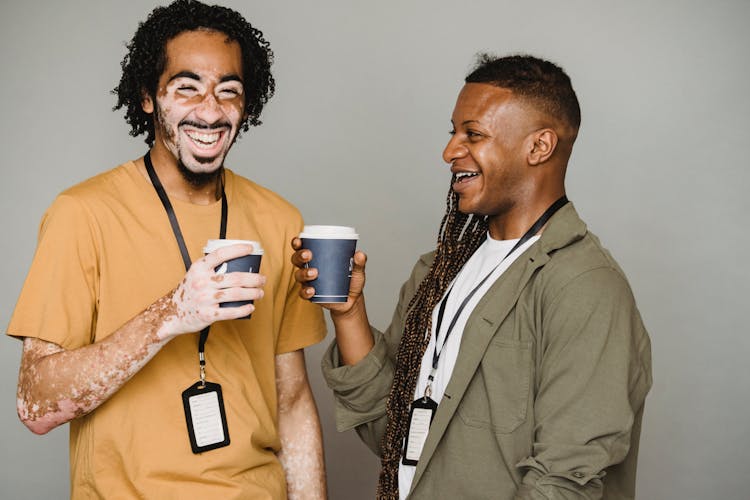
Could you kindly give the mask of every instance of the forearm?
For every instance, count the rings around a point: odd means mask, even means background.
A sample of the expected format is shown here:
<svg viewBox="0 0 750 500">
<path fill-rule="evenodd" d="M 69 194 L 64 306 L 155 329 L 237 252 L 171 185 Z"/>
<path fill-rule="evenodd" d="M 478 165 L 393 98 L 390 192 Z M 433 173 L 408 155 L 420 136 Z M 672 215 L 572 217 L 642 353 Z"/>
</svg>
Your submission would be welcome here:
<svg viewBox="0 0 750 500">
<path fill-rule="evenodd" d="M 17 395 L 17 408 L 20 419 L 34 433 L 43 434 L 57 426 L 91 412 L 115 393 L 157 353 L 172 337 L 167 334 L 168 320 L 174 315 L 174 305 L 169 293 L 100 342 L 71 350 L 66 350 L 54 344 L 31 338 L 25 338 Z"/>
<path fill-rule="evenodd" d="M 94 410 L 116 392 L 156 354 L 166 343 L 177 335 L 199 331 L 214 322 L 246 316 L 253 311 L 253 304 L 221 309 L 220 302 L 254 300 L 263 297 L 264 276 L 252 273 L 231 273 L 218 275 L 213 271 L 220 263 L 250 253 L 252 246 L 238 244 L 219 249 L 194 262 L 178 287 L 156 301 L 120 328 L 99 342 L 69 351 L 43 340 L 27 338 L 24 343 L 17 397 L 17 407 L 20 419 L 35 433 L 46 433 L 54 427 Z"/>
<path fill-rule="evenodd" d="M 374 344 L 374 339 L 370 327 L 365 305 L 364 295 L 360 295 L 351 309 L 344 313 L 331 311 L 331 318 L 334 325 L 340 360 L 345 365 L 354 365 L 364 358 L 371 350 Z"/>
<path fill-rule="evenodd" d="M 337 344 L 332 343 L 323 356 L 321 364 L 323 375 L 328 385 L 333 391 L 336 402 L 335 407 L 336 428 L 340 432 L 355 429 L 361 438 L 376 454 L 380 454 L 379 447 L 385 427 L 386 417 L 386 404 L 394 376 L 393 360 L 389 358 L 387 347 L 383 334 L 374 329 L 375 343 L 369 354 L 355 365 L 345 365 L 341 363 Z"/>
<path fill-rule="evenodd" d="M 317 410 L 307 378 L 303 352 L 299 351 L 283 354 L 276 357 L 277 378 L 279 435 L 281 447 L 277 455 L 285 473 L 289 499 L 323 499 L 327 498 L 324 458 L 320 424 Z"/>
<path fill-rule="evenodd" d="M 294 407 L 279 415 L 279 431 L 281 443 L 281 448 L 278 457 L 285 472 L 289 499 L 323 499 L 327 498 L 323 448 L 319 418 L 311 392 L 309 389 L 303 392 Z"/>
</svg>

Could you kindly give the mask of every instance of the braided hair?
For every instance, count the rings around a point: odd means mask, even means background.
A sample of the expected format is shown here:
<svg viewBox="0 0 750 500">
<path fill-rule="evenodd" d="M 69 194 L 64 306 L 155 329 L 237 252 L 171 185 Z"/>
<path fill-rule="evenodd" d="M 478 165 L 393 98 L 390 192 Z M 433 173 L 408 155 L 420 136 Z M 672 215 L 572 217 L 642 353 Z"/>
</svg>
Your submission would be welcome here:
<svg viewBox="0 0 750 500">
<path fill-rule="evenodd" d="M 422 358 L 430 338 L 433 310 L 461 268 L 486 238 L 488 228 L 486 217 L 458 212 L 458 195 L 450 189 L 447 198 L 447 208 L 439 229 L 435 258 L 427 274 L 409 303 L 403 332 L 398 351 L 394 378 L 387 404 L 387 427 L 381 446 L 381 471 L 377 497 L 381 499 L 398 500 L 398 466 L 401 455 L 402 442 L 405 436 L 410 403 L 413 397 Z"/>
<path fill-rule="evenodd" d="M 166 66 L 166 43 L 183 32 L 202 30 L 211 30 L 225 34 L 229 40 L 238 42 L 242 55 L 243 84 L 245 91 L 245 118 L 240 125 L 240 130 L 246 132 L 250 126 L 261 125 L 259 118 L 263 107 L 275 92 L 275 81 L 271 73 L 273 54 L 262 32 L 252 26 L 237 11 L 217 5 L 207 5 L 195 0 L 177 0 L 167 6 L 155 8 L 145 22 L 141 23 L 131 41 L 127 44 L 128 52 L 121 62 L 122 74 L 119 85 L 111 92 L 117 96 L 117 103 L 112 110 L 125 109 L 125 119 L 131 127 L 130 135 L 134 137 L 146 133 L 145 142 L 152 147 L 155 136 L 153 116 L 143 110 L 141 105 L 145 91 L 155 101 L 159 79 Z"/>
<path fill-rule="evenodd" d="M 398 471 L 403 442 L 406 432 L 410 404 L 413 398 L 422 359 L 431 335 L 433 311 L 460 270 L 485 239 L 488 229 L 488 217 L 474 214 L 465 214 L 458 211 L 458 195 L 450 189 L 447 199 L 447 208 L 439 229 L 434 261 L 408 305 L 405 323 L 398 350 L 394 378 L 386 406 L 387 425 L 381 445 L 381 471 L 377 494 L 378 499 L 395 500 L 399 498 Z M 551 62 L 527 55 L 513 55 L 500 58 L 480 53 L 475 68 L 465 79 L 465 83 L 486 83 L 511 90 L 516 98 L 524 100 L 546 114 L 559 120 L 576 132 L 580 124 L 580 108 L 569 78 L 562 69 Z"/>
</svg>

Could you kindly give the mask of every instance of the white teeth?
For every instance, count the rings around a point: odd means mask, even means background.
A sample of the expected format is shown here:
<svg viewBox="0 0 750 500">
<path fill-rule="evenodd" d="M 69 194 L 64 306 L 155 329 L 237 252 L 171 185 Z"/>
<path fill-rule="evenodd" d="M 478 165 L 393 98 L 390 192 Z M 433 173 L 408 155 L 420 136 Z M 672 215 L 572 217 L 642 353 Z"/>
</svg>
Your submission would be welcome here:
<svg viewBox="0 0 750 500">
<path fill-rule="evenodd" d="M 219 140 L 221 134 L 217 132 L 213 133 L 202 133 L 191 131 L 186 133 L 197 145 L 202 146 L 211 146 Z"/>
<path fill-rule="evenodd" d="M 470 172 L 460 172 L 455 174 L 455 177 L 456 181 L 460 182 L 464 179 L 471 177 L 473 177 L 479 175 L 478 173 Z"/>
</svg>

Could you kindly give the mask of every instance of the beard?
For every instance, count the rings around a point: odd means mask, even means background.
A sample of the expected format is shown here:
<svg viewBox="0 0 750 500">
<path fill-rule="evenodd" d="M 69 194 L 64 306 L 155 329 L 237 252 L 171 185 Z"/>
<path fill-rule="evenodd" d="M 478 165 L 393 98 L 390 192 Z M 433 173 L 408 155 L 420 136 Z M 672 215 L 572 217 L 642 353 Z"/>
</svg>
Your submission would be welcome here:
<svg viewBox="0 0 750 500">
<path fill-rule="evenodd" d="M 181 158 L 178 158 L 177 165 L 178 169 L 184 180 L 186 180 L 189 184 L 195 188 L 202 188 L 209 184 L 214 183 L 217 179 L 222 177 L 224 168 L 223 164 L 218 168 L 210 172 L 195 172 L 189 169 L 183 162 Z"/>
</svg>

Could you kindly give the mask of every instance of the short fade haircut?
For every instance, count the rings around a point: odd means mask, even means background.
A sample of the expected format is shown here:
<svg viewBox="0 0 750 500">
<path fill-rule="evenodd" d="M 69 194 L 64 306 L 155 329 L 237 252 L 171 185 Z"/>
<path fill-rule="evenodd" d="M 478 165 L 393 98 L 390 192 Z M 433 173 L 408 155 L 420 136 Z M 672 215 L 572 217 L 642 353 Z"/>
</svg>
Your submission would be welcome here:
<svg viewBox="0 0 750 500">
<path fill-rule="evenodd" d="M 207 5 L 195 0 L 177 0 L 167 6 L 155 8 L 145 22 L 141 23 L 131 41 L 127 45 L 128 51 L 121 63 L 122 75 L 118 86 L 112 91 L 118 98 L 113 110 L 125 107 L 125 119 L 131 127 L 130 135 L 134 137 L 146 133 L 146 145 L 152 146 L 155 138 L 153 116 L 143 111 L 141 104 L 145 91 L 155 102 L 159 79 L 166 66 L 166 43 L 183 32 L 203 30 L 219 32 L 226 35 L 228 40 L 237 42 L 241 48 L 246 117 L 240 125 L 241 130 L 246 132 L 250 126 L 261 125 L 259 118 L 263 108 L 275 91 L 275 82 L 270 70 L 273 59 L 273 54 L 262 32 L 251 26 L 242 15 L 231 9 L 216 5 Z"/>
<path fill-rule="evenodd" d="M 475 67 L 465 79 L 465 83 L 484 83 L 511 90 L 515 94 L 530 102 L 543 112 L 562 121 L 577 131 L 580 125 L 581 116 L 579 103 L 569 77 L 560 67 L 548 61 L 527 55 L 516 55 L 497 57 L 487 54 L 478 54 Z"/>
</svg>

